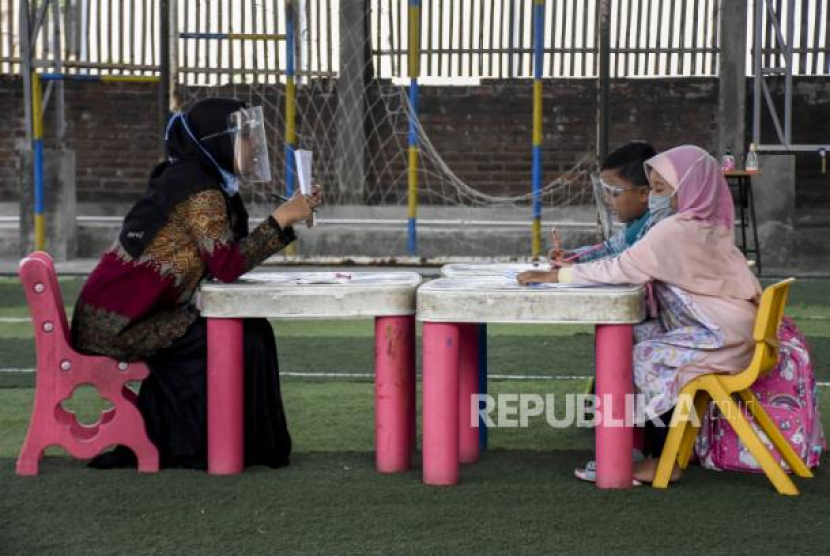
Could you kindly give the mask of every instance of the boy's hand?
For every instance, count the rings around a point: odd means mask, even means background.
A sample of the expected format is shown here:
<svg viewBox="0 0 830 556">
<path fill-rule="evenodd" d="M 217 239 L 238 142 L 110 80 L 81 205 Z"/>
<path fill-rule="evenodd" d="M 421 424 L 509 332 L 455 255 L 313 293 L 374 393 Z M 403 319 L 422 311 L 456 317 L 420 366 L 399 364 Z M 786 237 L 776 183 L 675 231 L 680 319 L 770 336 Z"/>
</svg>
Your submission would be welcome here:
<svg viewBox="0 0 830 556">
<path fill-rule="evenodd" d="M 558 283 L 558 277 L 559 271 L 555 269 L 548 272 L 538 271 L 528 271 L 520 273 L 517 277 L 518 284 L 525 285 L 543 283 Z"/>
<path fill-rule="evenodd" d="M 558 268 L 571 266 L 575 263 L 572 262 L 576 254 L 572 251 L 560 249 L 551 249 L 548 254 L 550 262 L 551 268 Z"/>
</svg>

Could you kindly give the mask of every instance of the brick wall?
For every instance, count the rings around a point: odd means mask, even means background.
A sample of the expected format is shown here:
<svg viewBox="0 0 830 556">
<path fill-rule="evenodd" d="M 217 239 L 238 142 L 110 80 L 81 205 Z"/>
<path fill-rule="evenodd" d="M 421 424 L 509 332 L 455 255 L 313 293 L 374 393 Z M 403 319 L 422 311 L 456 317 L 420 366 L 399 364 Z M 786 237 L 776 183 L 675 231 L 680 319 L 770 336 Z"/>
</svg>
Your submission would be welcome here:
<svg viewBox="0 0 830 556">
<path fill-rule="evenodd" d="M 532 91 L 529 82 L 495 82 L 481 87 L 423 88 L 421 108 L 423 126 L 439 152 L 461 179 L 488 193 L 506 194 L 527 191 L 531 180 Z M 678 143 L 679 130 L 685 130 L 682 141 L 697 143 L 708 149 L 714 149 L 717 94 L 716 81 L 627 81 L 614 84 L 612 88 L 611 117 L 611 147 L 634 138 L 650 139 L 659 149 Z M 570 169 L 581 157 L 594 153 L 596 138 L 596 101 L 595 82 L 588 80 L 557 80 L 545 82 L 543 113 L 543 170 L 545 182 Z"/>
<path fill-rule="evenodd" d="M 79 202 L 122 202 L 132 200 L 145 186 L 149 171 L 159 158 L 159 134 L 157 118 L 157 90 L 152 86 L 137 84 L 93 84 L 66 83 L 66 96 L 67 146 L 76 150 L 77 186 Z M 12 201 L 18 199 L 18 184 L 14 172 L 15 142 L 25 140 L 22 95 L 22 81 L 4 75 L 0 80 L 0 109 L 6 116 L 8 132 L 0 133 L 0 201 Z M 46 147 L 54 146 L 54 102 L 50 102 L 45 113 L 44 130 Z"/>
<path fill-rule="evenodd" d="M 456 174 L 470 185 L 489 193 L 519 193 L 527 191 L 530 183 L 532 90 L 529 81 L 486 82 L 478 87 L 422 87 L 421 113 L 423 126 L 436 148 Z M 66 84 L 67 144 L 77 150 L 78 196 L 80 202 L 130 202 L 144 189 L 148 173 L 159 157 L 158 100 L 155 86 L 140 84 Z M 710 79 L 616 80 L 611 87 L 611 148 L 634 137 L 650 140 L 660 149 L 683 143 L 695 143 L 713 152 L 716 140 L 717 80 Z M 544 121 L 544 169 L 546 181 L 569 168 L 584 154 L 593 152 L 595 141 L 595 83 L 590 80 L 557 80 L 545 82 Z M 15 201 L 19 193 L 14 171 L 16 142 L 23 139 L 22 83 L 16 77 L 0 76 L 0 113 L 5 114 L 5 131 L 0 134 L 0 201 Z M 795 86 L 794 107 L 795 141 L 815 143 L 830 141 L 830 79 L 798 79 Z M 828 175 L 820 175 L 817 155 L 800 155 L 798 162 L 798 206 L 830 206 Z M 394 189 L 405 192 L 405 175 L 401 166 L 391 172 Z M 282 89 L 276 88 L 267 96 L 281 106 Z M 47 115 L 46 142 L 54 135 L 50 116 L 53 105 Z M 237 86 L 234 93 L 245 99 L 248 95 Z M 772 123 L 765 123 L 766 133 L 772 133 Z M 333 114 L 331 105 L 319 112 Z M 321 102 L 333 103 L 331 95 Z"/>
<path fill-rule="evenodd" d="M 23 106 L 22 102 L 23 92 L 22 81 L 6 76 L 0 76 L 0 116 L 3 122 L 0 133 L 0 201 L 12 201 L 17 199 L 19 189 L 16 174 L 16 141 L 26 141 L 23 125 Z"/>
</svg>

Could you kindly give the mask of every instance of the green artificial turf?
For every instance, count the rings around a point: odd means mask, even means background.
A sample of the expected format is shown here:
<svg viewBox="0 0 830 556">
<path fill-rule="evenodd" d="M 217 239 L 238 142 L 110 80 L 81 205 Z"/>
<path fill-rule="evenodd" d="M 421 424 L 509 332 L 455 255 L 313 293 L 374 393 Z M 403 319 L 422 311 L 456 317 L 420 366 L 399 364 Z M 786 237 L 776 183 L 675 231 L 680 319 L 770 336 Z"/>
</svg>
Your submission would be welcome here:
<svg viewBox="0 0 830 556">
<path fill-rule="evenodd" d="M 573 469 L 591 457 L 593 433 L 583 428 L 552 429 L 539 417 L 526 428 L 492 429 L 489 449 L 475 465 L 463 466 L 461 484 L 450 488 L 427 487 L 421 483 L 419 453 L 410 472 L 384 476 L 374 472 L 373 447 L 372 323 L 368 321 L 330 322 L 274 322 L 283 377 L 283 394 L 295 448 L 291 466 L 283 469 L 253 468 L 238 476 L 214 477 L 198 471 L 165 470 L 155 475 L 141 475 L 132 470 L 94 471 L 52 449 L 42 463 L 40 477 L 16 478 L 13 465 L 26 431 L 33 395 L 33 373 L 0 371 L 0 555 L 221 554 L 698 554 L 827 554 L 830 525 L 830 474 L 820 467 L 813 480 L 798 480 L 802 497 L 779 497 L 763 475 L 719 473 L 693 467 L 669 490 L 600 491 L 572 478 Z M 566 394 L 584 392 L 586 380 L 562 378 L 593 374 L 593 336 L 590 326 L 489 326 L 489 373 L 509 378 L 490 381 L 492 393 Z M 830 281 L 798 281 L 788 310 L 810 340 L 818 380 L 830 381 Z M 34 350 L 30 323 L 2 321 L 28 315 L 19 285 L 12 279 L 0 280 L 0 369 L 34 368 Z M 105 405 L 93 389 L 83 388 L 67 404 L 87 422 Z M 61 283 L 70 304 L 82 282 L 72 278 Z M 822 407 L 830 408 L 830 387 L 819 388 Z M 302 373 L 349 373 L 359 377 L 306 376 Z M 552 377 L 548 380 L 517 380 L 518 375 Z M 830 429 L 829 408 L 824 415 L 825 428 Z"/>
</svg>

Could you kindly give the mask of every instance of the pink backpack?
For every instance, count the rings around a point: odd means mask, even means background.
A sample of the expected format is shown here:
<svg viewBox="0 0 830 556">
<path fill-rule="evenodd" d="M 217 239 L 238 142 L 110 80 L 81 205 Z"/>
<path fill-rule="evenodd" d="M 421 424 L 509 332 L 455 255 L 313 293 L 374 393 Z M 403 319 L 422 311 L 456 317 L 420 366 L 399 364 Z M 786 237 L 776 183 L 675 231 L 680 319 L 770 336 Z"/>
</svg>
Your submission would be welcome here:
<svg viewBox="0 0 830 556">
<path fill-rule="evenodd" d="M 817 387 L 805 338 L 791 319 L 785 317 L 777 333 L 780 343 L 778 363 L 767 375 L 759 378 L 751 388 L 764 409 L 802 460 L 811 468 L 819 464 L 821 454 L 827 447 L 818 407 Z M 762 472 L 757 462 L 737 436 L 726 420 L 719 415 L 716 409 L 710 409 L 704 417 L 696 443 L 695 450 L 699 462 L 706 468 L 720 470 Z M 741 408 L 745 417 L 779 463 L 789 472 L 789 467 L 781 461 L 781 456 L 745 409 Z"/>
</svg>

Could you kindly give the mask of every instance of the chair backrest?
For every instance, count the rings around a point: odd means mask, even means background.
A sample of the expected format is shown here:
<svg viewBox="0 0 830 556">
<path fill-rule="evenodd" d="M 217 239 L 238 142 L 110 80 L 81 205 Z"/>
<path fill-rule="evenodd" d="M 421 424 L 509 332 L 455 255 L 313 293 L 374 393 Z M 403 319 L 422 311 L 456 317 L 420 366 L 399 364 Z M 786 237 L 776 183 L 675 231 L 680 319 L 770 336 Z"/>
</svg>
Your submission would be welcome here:
<svg viewBox="0 0 830 556">
<path fill-rule="evenodd" d="M 766 288 L 762 295 L 754 329 L 753 337 L 756 343 L 754 356 L 750 368 L 753 373 L 753 381 L 773 369 L 777 362 L 779 345 L 778 330 L 781 324 L 789 294 L 790 288 L 795 279 L 789 278 Z"/>
<path fill-rule="evenodd" d="M 70 340 L 68 323 L 60 289 L 52 258 L 45 252 L 34 252 L 22 260 L 19 266 L 19 274 L 31 313 L 38 351 L 47 343 L 56 341 L 64 345 L 68 345 Z"/>
</svg>

